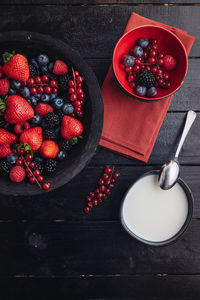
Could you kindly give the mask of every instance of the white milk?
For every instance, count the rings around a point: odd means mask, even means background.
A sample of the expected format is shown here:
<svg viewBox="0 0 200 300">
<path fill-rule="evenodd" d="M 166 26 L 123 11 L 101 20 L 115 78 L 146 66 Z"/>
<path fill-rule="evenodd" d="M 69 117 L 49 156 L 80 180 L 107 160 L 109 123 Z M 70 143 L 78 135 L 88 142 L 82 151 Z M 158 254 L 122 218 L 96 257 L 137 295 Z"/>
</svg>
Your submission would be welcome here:
<svg viewBox="0 0 200 300">
<path fill-rule="evenodd" d="M 159 242 L 164 241 L 174 236 L 181 228 L 187 218 L 188 210 L 188 204 L 187 197 L 182 187 L 178 183 L 169 190 L 165 191 L 160 188 L 158 181 L 158 175 L 153 175 L 153 174 L 142 178 L 133 185 L 126 196 L 122 209 L 122 219 L 129 230 L 139 237 L 146 240 L 154 242 Z"/>
</svg>

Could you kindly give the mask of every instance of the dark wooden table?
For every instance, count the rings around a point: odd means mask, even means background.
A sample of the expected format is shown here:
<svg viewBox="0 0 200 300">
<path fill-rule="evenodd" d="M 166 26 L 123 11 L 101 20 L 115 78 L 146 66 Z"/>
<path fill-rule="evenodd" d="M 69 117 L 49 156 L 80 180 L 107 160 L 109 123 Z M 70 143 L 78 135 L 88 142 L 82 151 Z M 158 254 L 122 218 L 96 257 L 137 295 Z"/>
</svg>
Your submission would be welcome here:
<svg viewBox="0 0 200 300">
<path fill-rule="evenodd" d="M 55 191 L 38 197 L 10 197 L 0 196 L 0 300 L 58 299 L 163 299 L 200 299 L 200 154 L 200 41 L 199 37 L 200 27 L 200 1 L 196 0 L 125 0 L 90 1 L 86 0 L 2 0 L 0 6 L 0 31 L 17 30 L 28 30 L 49 34 L 64 41 L 80 52 L 95 72 L 101 85 L 111 62 L 113 48 L 121 35 L 132 11 L 148 17 L 182 29 L 195 36 L 196 40 L 189 57 L 189 70 L 183 86 L 175 95 L 159 134 L 148 165 L 128 159 L 99 148 L 96 154 L 87 167 L 70 183 Z M 129 185 L 143 172 L 158 167 L 170 157 L 182 127 L 187 109 L 197 110 L 198 117 L 181 153 L 181 175 L 189 185 L 194 195 L 194 210 L 193 219 L 187 231 L 181 239 L 172 245 L 158 248 L 141 244 L 129 236 L 121 227 L 119 220 L 119 209 L 122 198 Z M 109 200 L 89 215 L 85 215 L 82 210 L 87 193 L 94 188 L 105 164 L 114 164 L 120 172 L 121 176 Z"/>
</svg>

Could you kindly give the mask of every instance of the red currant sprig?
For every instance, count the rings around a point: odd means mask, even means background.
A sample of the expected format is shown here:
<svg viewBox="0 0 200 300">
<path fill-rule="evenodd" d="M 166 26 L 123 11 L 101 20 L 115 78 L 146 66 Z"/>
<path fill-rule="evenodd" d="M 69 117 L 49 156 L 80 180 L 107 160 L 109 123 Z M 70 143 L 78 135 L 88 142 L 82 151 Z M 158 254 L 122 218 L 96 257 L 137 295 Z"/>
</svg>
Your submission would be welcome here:
<svg viewBox="0 0 200 300">
<path fill-rule="evenodd" d="M 114 171 L 114 167 L 110 168 L 112 167 L 107 166 L 106 168 L 105 166 L 104 172 L 102 176 L 98 181 L 98 186 L 94 192 L 90 192 L 88 196 L 86 197 L 87 205 L 84 209 L 85 212 L 88 213 L 90 212 L 92 208 L 96 206 L 104 200 L 102 199 L 106 199 L 111 192 L 111 190 L 114 186 L 115 181 L 119 178 L 120 175 L 121 174 Z"/>
</svg>

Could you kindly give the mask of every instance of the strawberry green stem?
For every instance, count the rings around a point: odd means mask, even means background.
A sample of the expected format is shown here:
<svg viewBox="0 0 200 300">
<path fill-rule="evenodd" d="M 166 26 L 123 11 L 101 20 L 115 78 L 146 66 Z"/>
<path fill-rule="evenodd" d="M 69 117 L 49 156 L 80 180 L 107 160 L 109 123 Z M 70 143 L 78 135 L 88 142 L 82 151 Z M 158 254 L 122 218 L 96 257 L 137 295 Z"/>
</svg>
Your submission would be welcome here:
<svg viewBox="0 0 200 300">
<path fill-rule="evenodd" d="M 15 51 L 12 51 L 12 53 L 6 52 L 3 54 L 2 55 L 2 56 L 4 63 L 10 62 L 8 61 L 15 55 Z"/>
</svg>

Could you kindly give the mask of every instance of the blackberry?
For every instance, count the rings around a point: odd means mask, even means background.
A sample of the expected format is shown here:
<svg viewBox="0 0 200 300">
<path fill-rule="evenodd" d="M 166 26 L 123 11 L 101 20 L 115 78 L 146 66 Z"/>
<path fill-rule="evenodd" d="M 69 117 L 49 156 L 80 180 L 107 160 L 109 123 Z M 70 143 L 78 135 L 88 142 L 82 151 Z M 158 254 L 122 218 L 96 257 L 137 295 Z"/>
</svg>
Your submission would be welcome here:
<svg viewBox="0 0 200 300">
<path fill-rule="evenodd" d="M 44 169 L 44 165 L 42 163 L 34 161 L 35 165 L 32 170 L 36 170 L 36 169 L 40 170 L 41 173 L 43 173 Z"/>
<path fill-rule="evenodd" d="M 65 114 L 61 111 L 63 110 L 58 110 L 57 112 L 56 110 L 56 115 L 59 117 L 60 121 L 61 122 L 64 115 Z"/>
<path fill-rule="evenodd" d="M 59 116 L 56 114 L 52 112 L 49 112 L 44 119 L 45 121 L 45 122 L 49 128 L 57 127 L 59 125 L 60 121 Z"/>
<path fill-rule="evenodd" d="M 56 169 L 57 165 L 57 161 L 54 159 L 50 159 L 46 160 L 45 164 L 44 168 L 45 166 L 45 171 L 49 173 L 53 173 Z"/>
<path fill-rule="evenodd" d="M 0 163 L 0 173 L 1 175 L 5 175 L 9 174 L 9 173 L 11 169 L 11 164 L 6 160 L 1 160 Z"/>
<path fill-rule="evenodd" d="M 46 128 L 45 130 L 44 128 L 43 135 L 43 139 L 46 140 L 55 140 L 56 138 L 56 131 L 54 129 L 50 128 Z"/>
<path fill-rule="evenodd" d="M 65 151 L 69 151 L 71 148 L 72 147 L 71 144 L 70 144 L 65 140 L 61 140 L 58 145 L 60 150 Z"/>
<path fill-rule="evenodd" d="M 56 75 L 52 73 L 50 74 L 48 74 L 48 75 L 50 79 L 50 80 L 54 80 L 57 81 L 58 79 Z"/>
<path fill-rule="evenodd" d="M 29 65 L 29 69 L 30 77 L 33 78 L 34 78 L 39 75 L 39 73 L 37 69 L 31 64 Z"/>
<path fill-rule="evenodd" d="M 0 128 L 6 128 L 8 123 L 2 118 L 0 118 Z"/>
<path fill-rule="evenodd" d="M 59 88 L 66 92 L 68 89 L 68 82 L 71 78 L 72 77 L 68 74 L 63 75 L 59 76 L 58 87 L 61 87 Z"/>
<path fill-rule="evenodd" d="M 146 69 L 141 69 L 138 73 L 136 77 L 136 81 L 138 85 L 143 86 L 149 87 L 148 88 L 153 86 L 155 82 L 155 78 L 151 71 L 150 71 Z"/>
</svg>

